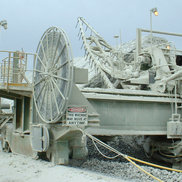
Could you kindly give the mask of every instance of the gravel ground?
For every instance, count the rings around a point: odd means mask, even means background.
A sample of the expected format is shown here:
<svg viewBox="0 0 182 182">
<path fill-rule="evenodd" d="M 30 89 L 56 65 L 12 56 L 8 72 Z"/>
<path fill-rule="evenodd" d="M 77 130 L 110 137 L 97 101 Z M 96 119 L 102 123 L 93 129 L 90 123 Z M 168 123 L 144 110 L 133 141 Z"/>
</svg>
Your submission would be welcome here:
<svg viewBox="0 0 182 182">
<path fill-rule="evenodd" d="M 0 152 L 0 159 L 1 163 L 0 168 L 0 182 L 127 182 L 123 180 L 122 179 L 113 177 L 103 174 L 89 170 L 81 168 L 75 168 L 67 166 L 60 165 L 56 165 L 56 166 L 49 162 L 41 160 L 35 160 L 30 157 L 22 155 L 18 155 L 11 153 Z"/>
<path fill-rule="evenodd" d="M 96 181 L 103 182 L 110 181 L 142 182 L 150 182 L 155 180 L 144 173 L 123 158 L 117 158 L 113 160 L 106 159 L 98 153 L 91 140 L 88 140 L 88 146 L 89 154 L 87 160 L 77 161 L 72 160 L 70 166 L 54 166 L 49 162 L 38 160 L 37 161 L 25 156 L 8 153 L 0 152 L 0 159 L 1 163 L 0 174 L 0 182 L 18 182 L 20 178 L 22 182 L 26 181 L 29 182 L 43 182 L 41 181 L 49 182 L 47 181 L 59 182 L 59 180 L 68 182 L 72 177 L 73 181 L 94 182 Z M 137 137 L 116 137 L 114 141 L 107 142 L 109 145 L 117 149 L 121 152 L 147 161 L 153 161 L 145 156 L 141 145 L 138 145 Z M 172 172 L 151 167 L 142 165 L 140 164 L 141 167 L 156 177 L 166 182 L 182 182 L 182 173 Z M 107 155 L 111 156 L 114 155 L 103 148 L 99 147 L 102 152 Z M 86 181 L 85 177 L 90 177 Z M 11 173 L 11 175 L 8 174 Z"/>
<path fill-rule="evenodd" d="M 100 155 L 94 146 L 91 140 L 88 140 L 88 144 L 89 154 L 87 160 L 78 162 L 79 161 L 72 161 L 72 166 L 98 172 L 102 174 L 104 174 L 122 179 L 127 181 L 138 182 L 146 182 L 155 181 L 154 179 L 150 177 L 146 174 L 141 171 L 132 164 L 128 162 L 124 159 L 120 157 L 113 160 L 107 159 Z M 142 148 L 138 143 L 138 137 L 130 137 L 126 136 L 128 137 L 119 137 L 115 138 L 115 140 L 108 142 L 107 143 L 119 151 L 130 156 L 132 156 L 140 159 L 158 164 L 161 164 L 158 162 L 153 160 L 146 157 Z M 163 170 L 139 164 L 141 167 L 156 177 L 157 177 L 162 180 L 168 182 L 181 182 L 182 180 L 182 174 L 180 173 Z M 114 156 L 113 155 L 105 149 L 101 147 L 98 148 L 105 154 L 110 156 Z"/>
<path fill-rule="evenodd" d="M 114 177 L 118 177 L 124 180 L 139 182 L 154 181 L 156 181 L 154 179 L 142 172 L 131 164 L 132 163 L 124 162 L 118 162 L 106 161 L 95 159 L 89 159 L 81 165 L 81 168 L 87 169 L 92 171 L 96 171 L 100 173 L 107 174 Z M 182 180 L 182 174 L 175 172 L 170 172 L 165 170 L 161 170 L 156 168 L 144 166 L 140 166 L 144 169 L 160 179 L 167 182 L 181 182 Z"/>
</svg>

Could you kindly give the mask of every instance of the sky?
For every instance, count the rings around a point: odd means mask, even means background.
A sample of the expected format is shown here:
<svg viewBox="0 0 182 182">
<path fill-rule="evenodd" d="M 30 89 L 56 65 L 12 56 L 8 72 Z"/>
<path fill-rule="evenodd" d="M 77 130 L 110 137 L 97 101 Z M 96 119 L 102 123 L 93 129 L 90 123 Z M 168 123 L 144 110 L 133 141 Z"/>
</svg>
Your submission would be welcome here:
<svg viewBox="0 0 182 182">
<path fill-rule="evenodd" d="M 84 17 L 86 20 L 109 44 L 114 45 L 117 43 L 112 36 L 121 34 L 122 42 L 126 42 L 135 39 L 136 35 L 136 28 L 141 28 L 150 29 L 150 9 L 157 7 L 159 12 L 159 17 L 152 16 L 152 22 L 153 30 L 156 30 L 169 32 L 182 33 L 182 26 L 181 22 L 182 14 L 182 0 L 0 0 L 0 21 L 5 19 L 8 23 L 8 29 L 4 30 L 1 26 L 0 33 L 0 50 L 21 50 L 22 48 L 26 52 L 30 52 L 35 53 L 39 41 L 45 30 L 52 26 L 57 26 L 62 28 L 66 32 L 72 47 L 74 57 L 80 57 L 84 55 L 84 51 L 81 48 L 82 43 L 78 38 L 78 27 L 76 30 L 77 17 Z"/>
</svg>

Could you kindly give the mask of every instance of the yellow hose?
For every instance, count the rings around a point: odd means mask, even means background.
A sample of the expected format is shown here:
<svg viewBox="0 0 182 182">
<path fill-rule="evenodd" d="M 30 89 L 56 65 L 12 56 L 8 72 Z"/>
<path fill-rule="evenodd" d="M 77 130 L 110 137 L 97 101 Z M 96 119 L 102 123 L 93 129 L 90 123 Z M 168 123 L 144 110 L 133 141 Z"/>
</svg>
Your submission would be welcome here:
<svg viewBox="0 0 182 182">
<path fill-rule="evenodd" d="M 154 176 L 145 170 L 134 162 L 134 161 L 148 165 L 154 167 L 167 170 L 172 171 L 178 172 L 182 173 L 182 170 L 174 169 L 158 165 L 148 162 L 142 160 L 126 155 L 123 154 L 119 152 L 113 148 L 101 141 L 95 137 L 91 135 L 80 129 L 82 132 L 83 133 L 87 136 L 92 139 L 92 140 L 95 145 L 94 141 L 98 142 L 101 145 L 111 151 L 119 155 L 116 156 L 121 156 L 123 157 L 139 169 L 143 172 L 151 177 L 156 180 L 160 182 L 164 182 L 162 180 Z M 105 157 L 107 158 L 111 158 L 112 157 L 108 157 L 102 154 L 96 145 L 95 146 L 99 152 L 100 153 Z M 114 159 L 116 157 L 115 155 Z"/>
<path fill-rule="evenodd" d="M 164 182 L 163 181 L 156 177 L 151 174 L 145 170 L 141 167 L 131 160 L 129 156 L 128 156 L 124 158 L 134 165 L 139 169 L 154 179 L 160 182 Z"/>
<path fill-rule="evenodd" d="M 136 161 L 140 163 L 141 163 L 151 166 L 158 168 L 167 170 L 172 171 L 173 171 L 177 172 L 182 173 L 182 170 L 175 169 L 166 167 L 159 165 L 148 162 L 138 159 L 135 158 L 130 156 L 126 156 L 130 159 Z"/>
<path fill-rule="evenodd" d="M 95 137 L 91 135 L 80 129 L 85 135 L 92 139 L 92 140 L 94 144 L 94 140 L 104 147 L 111 151 L 112 151 L 117 154 L 119 155 L 117 156 L 121 156 L 123 157 L 127 160 L 132 164 L 142 171 L 143 172 L 151 177 L 156 180 L 160 182 L 164 182 L 163 181 L 156 177 L 151 174 L 138 165 L 129 158 L 128 156 L 121 153 L 116 150 L 108 145 L 101 141 Z M 108 158 L 108 157 L 102 154 L 96 145 L 95 145 L 97 150 L 98 150 L 100 154 L 107 158 Z"/>
</svg>

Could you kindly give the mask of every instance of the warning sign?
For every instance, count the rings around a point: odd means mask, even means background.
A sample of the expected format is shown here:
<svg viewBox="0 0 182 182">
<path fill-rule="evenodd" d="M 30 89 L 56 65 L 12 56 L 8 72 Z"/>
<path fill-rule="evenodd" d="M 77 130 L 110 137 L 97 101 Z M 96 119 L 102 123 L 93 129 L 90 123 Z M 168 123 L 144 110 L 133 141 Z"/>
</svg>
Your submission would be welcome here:
<svg viewBox="0 0 182 182">
<path fill-rule="evenodd" d="M 68 107 L 66 115 L 66 125 L 84 125 L 84 126 L 88 124 L 88 117 L 87 108 L 85 107 Z"/>
</svg>

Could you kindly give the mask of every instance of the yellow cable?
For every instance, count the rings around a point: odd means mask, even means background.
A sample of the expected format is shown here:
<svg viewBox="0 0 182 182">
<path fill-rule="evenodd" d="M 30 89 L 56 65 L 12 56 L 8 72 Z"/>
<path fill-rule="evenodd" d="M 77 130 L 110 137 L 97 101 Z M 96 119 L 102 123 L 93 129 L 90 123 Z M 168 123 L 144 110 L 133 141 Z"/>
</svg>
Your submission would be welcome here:
<svg viewBox="0 0 182 182">
<path fill-rule="evenodd" d="M 132 161 L 137 161 L 137 162 L 145 164 L 151 166 L 158 168 L 167 170 L 172 171 L 178 172 L 182 173 L 182 170 L 175 169 L 162 166 L 148 162 L 142 160 L 126 155 L 123 154 L 119 152 L 113 148 L 101 141 L 95 137 L 91 135 L 80 129 L 83 132 L 81 133 L 85 133 L 85 135 L 92 139 L 93 142 L 94 140 L 99 143 L 99 144 L 103 146 L 109 150 L 110 150 L 119 155 L 123 157 L 138 168 L 139 169 L 145 173 L 150 176 L 154 179 L 160 182 L 164 182 L 163 181 L 156 177 L 151 174 L 138 165 L 134 162 Z"/>
<path fill-rule="evenodd" d="M 148 162 L 138 159 L 135 158 L 130 156 L 126 156 L 130 159 L 144 164 L 158 168 L 165 169 L 166 170 L 173 171 L 177 172 L 182 173 L 182 170 L 175 169 L 166 167 L 159 165 Z"/>
<path fill-rule="evenodd" d="M 132 164 L 134 165 L 143 172 L 151 177 L 156 180 L 160 182 L 164 182 L 163 181 L 156 177 L 151 174 L 138 165 L 129 158 L 128 156 L 121 153 L 116 150 L 108 145 L 101 141 L 95 137 L 87 133 L 82 130 L 81 129 L 82 133 L 85 133 L 85 135 L 92 139 L 93 142 L 94 140 L 99 143 L 101 144 L 99 145 L 101 145 L 117 154 L 123 157 L 127 160 Z"/>
<path fill-rule="evenodd" d="M 154 179 L 160 182 L 164 182 L 163 181 L 156 177 L 151 174 L 138 165 L 129 158 L 129 156 L 128 156 L 124 158 L 134 165 L 139 169 Z"/>
</svg>

